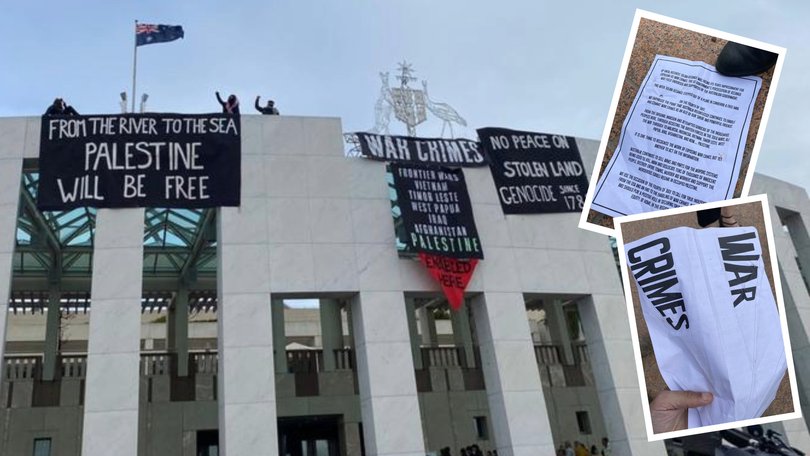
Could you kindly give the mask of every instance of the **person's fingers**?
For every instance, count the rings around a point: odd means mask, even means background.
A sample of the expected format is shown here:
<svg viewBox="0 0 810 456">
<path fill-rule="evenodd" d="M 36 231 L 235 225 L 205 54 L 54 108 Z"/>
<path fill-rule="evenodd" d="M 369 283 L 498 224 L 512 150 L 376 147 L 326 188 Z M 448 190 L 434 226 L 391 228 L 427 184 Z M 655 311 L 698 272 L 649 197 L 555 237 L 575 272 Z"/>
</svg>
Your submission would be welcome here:
<svg viewBox="0 0 810 456">
<path fill-rule="evenodd" d="M 707 392 L 679 391 L 662 391 L 655 401 L 658 409 L 664 410 L 683 409 L 701 407 L 707 405 L 712 402 L 713 398 L 712 394 Z"/>
</svg>

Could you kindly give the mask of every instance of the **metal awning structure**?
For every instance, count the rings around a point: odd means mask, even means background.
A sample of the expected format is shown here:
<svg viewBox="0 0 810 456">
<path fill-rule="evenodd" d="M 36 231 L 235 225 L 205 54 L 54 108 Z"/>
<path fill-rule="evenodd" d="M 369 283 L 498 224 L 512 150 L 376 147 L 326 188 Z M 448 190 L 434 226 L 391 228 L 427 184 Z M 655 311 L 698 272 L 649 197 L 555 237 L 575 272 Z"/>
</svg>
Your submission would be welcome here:
<svg viewBox="0 0 810 456">
<path fill-rule="evenodd" d="M 36 208 L 36 195 L 39 177 L 37 170 L 25 170 L 20 189 L 20 200 L 13 267 L 14 271 L 13 291 L 40 291 L 59 284 L 63 290 L 77 291 L 89 288 L 91 274 L 96 210 L 91 208 L 80 208 L 64 211 L 41 212 Z M 211 289 L 216 277 L 216 209 L 147 208 L 145 212 L 144 229 L 144 263 L 143 267 L 144 289 L 152 291 L 175 291 L 180 284 L 197 289 Z"/>
</svg>

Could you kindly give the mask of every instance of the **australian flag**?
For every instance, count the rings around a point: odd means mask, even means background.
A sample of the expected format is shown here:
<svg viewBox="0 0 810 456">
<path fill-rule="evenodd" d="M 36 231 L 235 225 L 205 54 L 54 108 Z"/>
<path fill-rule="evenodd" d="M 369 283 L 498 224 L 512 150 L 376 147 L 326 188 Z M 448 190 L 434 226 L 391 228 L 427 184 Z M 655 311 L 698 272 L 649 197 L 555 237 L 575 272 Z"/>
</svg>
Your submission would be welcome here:
<svg viewBox="0 0 810 456">
<path fill-rule="evenodd" d="M 182 26 L 181 26 L 146 24 L 136 24 L 136 46 L 139 46 L 164 42 L 169 42 L 184 37 L 184 32 Z"/>
</svg>

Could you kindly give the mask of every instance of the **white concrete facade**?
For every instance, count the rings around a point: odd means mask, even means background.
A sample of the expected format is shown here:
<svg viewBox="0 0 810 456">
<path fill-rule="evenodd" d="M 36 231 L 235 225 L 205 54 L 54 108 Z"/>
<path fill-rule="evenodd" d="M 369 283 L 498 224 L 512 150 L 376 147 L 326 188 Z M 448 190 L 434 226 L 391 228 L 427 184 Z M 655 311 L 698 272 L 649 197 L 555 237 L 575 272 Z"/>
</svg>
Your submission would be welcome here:
<svg viewBox="0 0 810 456">
<path fill-rule="evenodd" d="M 24 154 L 28 144 L 30 154 L 35 143 L 34 135 L 38 136 L 36 142 L 38 146 L 39 127 L 32 129 L 32 120 L 23 118 L 14 118 L 0 122 L 0 358 L 5 357 L 5 346 L 8 309 L 8 299 L 11 289 L 13 257 L 16 240 L 16 219 L 18 211 L 19 197 L 18 189 L 20 184 Z M 2 376 L 2 364 L 0 364 L 0 379 Z"/>
<path fill-rule="evenodd" d="M 765 176 L 757 175 L 753 181 L 750 194 L 768 194 L 775 245 L 782 285 L 787 320 L 803 418 L 783 422 L 784 429 L 792 445 L 801 449 L 810 448 L 810 437 L 807 424 L 810 419 L 810 402 L 810 325 L 810 294 L 806 284 L 810 279 L 810 238 L 807 233 L 810 228 L 810 201 L 805 189 Z"/>
<path fill-rule="evenodd" d="M 106 209 L 97 212 L 91 299 L 94 303 L 89 330 L 82 446 L 82 456 L 93 456 L 111 453 L 124 456 L 137 456 L 139 399 L 140 331 L 140 305 L 142 293 L 143 243 L 143 209 Z"/>
<path fill-rule="evenodd" d="M 242 206 L 218 211 L 219 374 L 218 395 L 220 455 L 278 455 L 276 427 L 279 390 L 275 375 L 284 356 L 278 355 L 278 309 L 270 304 L 286 297 L 312 296 L 324 299 L 348 299 L 351 326 L 356 352 L 360 408 L 366 455 L 422 455 L 437 448 L 427 448 L 414 371 L 414 324 L 407 319 L 410 295 L 440 295 L 439 287 L 417 261 L 398 258 L 383 163 L 344 157 L 340 119 L 278 116 L 242 116 Z M 493 437 L 500 456 L 551 454 L 554 445 L 525 309 L 526 299 L 576 300 L 583 321 L 599 400 L 615 455 L 664 454 L 663 442 L 647 443 L 621 284 L 607 238 L 576 228 L 579 214 L 503 215 L 488 168 L 464 169 L 484 255 L 467 289 L 481 355 Z M 137 338 L 129 333 L 140 329 L 140 272 L 142 258 L 143 210 L 100 211 L 93 286 L 93 299 L 82 455 L 137 454 Z M 39 118 L 0 119 L 0 197 L 0 233 L 0 296 L 8 296 L 22 158 L 38 157 Z M 794 305 L 787 306 L 796 321 L 790 324 L 801 387 L 810 384 L 810 373 L 798 356 L 810 357 L 808 338 L 797 340 L 793 330 L 810 325 L 810 299 L 795 266 L 783 265 L 796 255 L 810 267 L 810 240 L 795 245 L 783 237 L 776 244 Z M 810 225 L 810 202 L 805 193 L 778 181 L 759 178 L 754 185 L 781 196 L 771 196 L 773 204 L 784 204 Z M 113 324 L 104 300 L 131 304 L 115 324 L 127 330 L 113 334 L 95 323 Z M 116 374 L 133 378 L 101 381 L 113 373 L 99 372 L 103 355 L 122 363 Z M 578 141 L 586 169 L 591 169 L 596 153 L 596 141 Z M 807 433 L 803 422 L 786 424 L 791 439 L 801 440 Z M 6 311 L 0 306 L 0 340 L 4 340 Z M 113 254 L 125 254 L 127 261 L 106 260 Z M 121 431 L 104 432 L 114 421 Z M 136 408 L 123 399 L 132 393 Z M 112 228 L 121 239 L 106 236 Z M 102 423 L 101 416 L 117 419 Z"/>
</svg>

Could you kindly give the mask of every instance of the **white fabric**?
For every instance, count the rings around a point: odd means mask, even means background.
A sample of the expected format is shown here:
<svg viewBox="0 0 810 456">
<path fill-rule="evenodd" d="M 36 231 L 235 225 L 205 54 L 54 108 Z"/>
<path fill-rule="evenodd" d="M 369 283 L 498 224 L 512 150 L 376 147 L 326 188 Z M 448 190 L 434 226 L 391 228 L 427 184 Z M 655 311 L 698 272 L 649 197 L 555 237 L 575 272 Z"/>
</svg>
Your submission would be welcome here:
<svg viewBox="0 0 810 456">
<path fill-rule="evenodd" d="M 775 397 L 777 389 L 786 371 L 786 355 L 776 303 L 763 265 L 761 245 L 754 227 L 694 229 L 683 227 L 660 232 L 624 245 L 630 273 L 633 277 L 660 371 L 669 389 L 713 393 L 714 399 L 710 405 L 689 411 L 689 428 L 760 417 Z"/>
<path fill-rule="evenodd" d="M 756 76 L 730 77 L 720 75 L 714 67 L 705 63 L 657 55 L 643 82 L 624 122 L 618 146 L 597 184 L 592 205 L 593 210 L 612 216 L 628 215 L 728 199 L 732 197 L 738 177 L 755 101 L 761 86 L 761 78 Z"/>
</svg>

